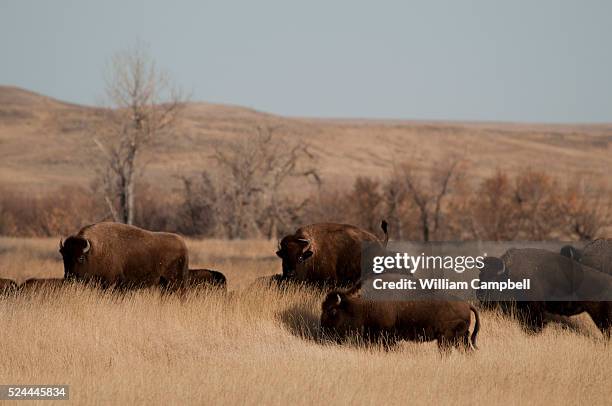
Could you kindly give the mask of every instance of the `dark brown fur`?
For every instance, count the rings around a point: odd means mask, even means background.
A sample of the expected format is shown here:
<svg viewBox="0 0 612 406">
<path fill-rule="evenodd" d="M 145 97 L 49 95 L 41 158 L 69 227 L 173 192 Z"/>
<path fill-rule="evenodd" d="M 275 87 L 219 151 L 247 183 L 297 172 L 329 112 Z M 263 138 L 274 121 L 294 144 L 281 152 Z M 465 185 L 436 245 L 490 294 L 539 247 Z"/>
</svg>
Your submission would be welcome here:
<svg viewBox="0 0 612 406">
<path fill-rule="evenodd" d="M 330 223 L 320 223 L 301 227 L 294 234 L 286 236 L 281 240 L 279 249 L 276 254 L 282 259 L 283 277 L 301 282 L 312 282 L 318 284 L 332 283 L 330 284 L 349 285 L 358 281 L 361 275 L 361 254 L 364 243 L 373 243 L 372 246 L 384 249 L 387 241 L 386 223 L 382 223 L 386 236 L 384 241 L 367 231 L 351 225 Z"/>
<path fill-rule="evenodd" d="M 198 286 L 206 286 L 217 287 L 226 290 L 227 288 L 227 284 L 226 277 L 220 272 L 212 270 L 204 269 L 189 269 L 188 276 L 188 285 L 193 287 Z"/>
<path fill-rule="evenodd" d="M 540 249 L 510 249 L 500 258 L 489 257 L 480 273 L 479 279 L 486 281 L 505 280 L 519 281 L 525 278 L 531 278 L 532 287 L 526 299 L 517 294 L 510 292 L 502 297 L 493 298 L 493 303 L 498 305 L 505 312 L 514 312 L 524 328 L 529 332 L 536 333 L 542 330 L 547 321 L 546 313 L 561 316 L 572 316 L 585 312 L 589 314 L 604 336 L 610 338 L 612 334 L 612 301 L 603 300 L 581 301 L 542 301 L 557 292 L 570 292 L 575 291 L 578 295 L 588 293 L 588 289 L 605 289 L 612 286 L 612 280 L 608 275 L 573 260 L 574 255 L 569 248 L 564 247 L 560 254 Z M 478 296 L 483 303 L 489 302 L 490 298 Z"/>
<path fill-rule="evenodd" d="M 325 331 L 332 331 L 341 336 L 351 333 L 361 333 L 367 340 L 389 339 L 393 342 L 397 340 L 417 340 L 428 341 L 437 340 L 438 345 L 442 350 L 453 346 L 467 349 L 476 348 L 476 341 L 480 326 L 480 318 L 477 309 L 465 302 L 456 301 L 429 300 L 425 301 L 369 301 L 354 295 L 350 296 L 344 292 L 334 291 L 327 295 L 322 305 L 321 326 Z M 471 312 L 475 314 L 475 323 L 471 339 L 469 331 Z"/>
<path fill-rule="evenodd" d="M 67 238 L 60 250 L 64 261 L 65 277 L 88 281 L 90 280 L 99 282 L 104 286 L 133 287 L 159 285 L 166 287 L 179 287 L 184 283 L 188 269 L 188 252 L 184 240 L 176 234 L 149 231 L 119 223 L 103 222 L 84 227 L 77 234 Z M 89 253 L 82 254 L 88 240 L 90 245 Z"/>
</svg>

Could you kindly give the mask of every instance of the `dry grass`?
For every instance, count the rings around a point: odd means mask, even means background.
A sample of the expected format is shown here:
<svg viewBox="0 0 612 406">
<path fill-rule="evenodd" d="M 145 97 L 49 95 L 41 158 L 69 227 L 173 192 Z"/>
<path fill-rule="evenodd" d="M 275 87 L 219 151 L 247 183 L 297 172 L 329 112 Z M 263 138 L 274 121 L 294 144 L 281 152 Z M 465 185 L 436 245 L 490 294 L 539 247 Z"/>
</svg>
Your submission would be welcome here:
<svg viewBox="0 0 612 406">
<path fill-rule="evenodd" d="M 307 140 L 317 158 L 317 165 L 323 179 L 329 187 L 350 185 L 358 175 L 385 178 L 398 161 L 410 161 L 421 170 L 426 171 L 449 154 L 456 154 L 465 160 L 469 178 L 478 179 L 491 174 L 498 168 L 512 175 L 528 167 L 554 175 L 597 175 L 609 172 L 612 164 L 612 124 L 576 125 L 404 121 L 396 120 L 324 120 L 275 116 L 240 107 L 189 102 L 176 137 L 171 137 L 143 154 L 143 162 L 147 162 L 146 177 L 168 192 L 179 186 L 176 176 L 200 172 L 205 169 L 214 172 L 217 164 L 211 157 L 215 147 L 225 148 L 232 142 L 250 133 L 259 125 L 277 126 L 286 141 Z M 62 185 L 89 186 L 96 170 L 91 160 L 97 153 L 91 135 L 96 122 L 101 119 L 96 109 L 64 103 L 16 88 L 0 87 L 0 184 L 32 194 L 53 190 Z M 304 193 L 302 182 L 289 182 L 286 187 Z"/>
<path fill-rule="evenodd" d="M 156 290 L 145 290 L 118 296 L 74 285 L 56 291 L 36 292 L 26 296 L 9 296 L 0 299 L 0 340 L 3 350 L 0 378 L 1 383 L 71 384 L 71 399 L 77 404 L 218 404 L 351 404 L 609 404 L 612 369 L 612 353 L 586 317 L 577 318 L 578 332 L 551 325 L 539 336 L 526 336 L 514 322 L 491 312 L 484 312 L 479 351 L 471 356 L 458 352 L 442 357 L 434 344 L 404 343 L 388 353 L 377 347 L 321 343 L 316 340 L 320 294 L 302 289 L 279 290 L 248 287 L 257 276 L 278 272 L 279 262 L 260 253 L 273 252 L 272 241 L 223 242 L 214 241 L 190 241 L 193 265 L 215 267 L 227 274 L 232 294 L 203 291 L 190 293 L 184 301 L 174 297 L 162 297 Z M 54 240 L 24 240 L 0 238 L 0 276 L 58 276 L 63 272 Z"/>
</svg>

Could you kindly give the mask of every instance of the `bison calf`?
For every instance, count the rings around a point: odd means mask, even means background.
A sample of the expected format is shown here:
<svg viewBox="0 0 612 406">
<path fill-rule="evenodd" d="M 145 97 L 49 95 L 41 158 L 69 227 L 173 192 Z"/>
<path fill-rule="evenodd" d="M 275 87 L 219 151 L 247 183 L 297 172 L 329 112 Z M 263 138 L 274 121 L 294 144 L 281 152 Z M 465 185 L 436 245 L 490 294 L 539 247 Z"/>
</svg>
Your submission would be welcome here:
<svg viewBox="0 0 612 406">
<path fill-rule="evenodd" d="M 413 301 L 370 301 L 339 291 L 332 291 L 326 297 L 322 304 L 321 327 L 325 330 L 331 330 L 342 336 L 352 333 L 361 333 L 367 340 L 389 339 L 393 342 L 399 340 L 414 340 L 428 341 L 437 340 L 438 348 L 462 347 L 466 349 L 477 349 L 476 342 L 480 326 L 480 318 L 477 309 L 466 302 L 433 300 Z M 471 312 L 475 314 L 475 323 L 471 338 L 469 331 Z"/>
<path fill-rule="evenodd" d="M 226 290 L 227 284 L 226 277 L 220 272 L 212 270 L 204 269 L 189 269 L 187 278 L 188 286 L 196 287 L 199 286 L 207 286 L 216 287 L 221 289 Z"/>
</svg>

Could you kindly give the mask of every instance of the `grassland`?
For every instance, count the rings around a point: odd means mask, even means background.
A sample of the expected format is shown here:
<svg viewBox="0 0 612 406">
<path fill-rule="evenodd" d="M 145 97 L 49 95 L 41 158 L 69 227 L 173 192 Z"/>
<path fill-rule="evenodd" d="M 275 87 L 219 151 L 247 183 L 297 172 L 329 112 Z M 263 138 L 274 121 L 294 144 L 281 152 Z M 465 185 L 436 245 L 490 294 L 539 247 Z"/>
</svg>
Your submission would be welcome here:
<svg viewBox="0 0 612 406">
<path fill-rule="evenodd" d="M 298 288 L 282 290 L 250 285 L 257 277 L 278 272 L 280 263 L 273 257 L 273 241 L 189 241 L 192 266 L 208 266 L 222 271 L 228 276 L 230 295 L 205 290 L 189 293 L 184 299 L 160 295 L 156 290 L 143 290 L 119 296 L 72 284 L 60 289 L 0 298 L 0 340 L 4 356 L 0 368 L 0 382 L 28 384 L 69 384 L 74 404 L 499 404 L 609 404 L 612 379 L 612 352 L 587 316 L 573 317 L 570 329 L 551 324 L 541 335 L 527 336 L 515 322 L 491 311 L 483 312 L 483 326 L 479 340 L 480 350 L 472 355 L 456 352 L 442 357 L 433 343 L 403 343 L 391 351 L 357 344 L 341 345 L 316 340 L 320 293 Z M 14 278 L 62 276 L 62 268 L 55 239 L 26 239 L 0 238 L 0 276 Z"/>
<path fill-rule="evenodd" d="M 477 180 L 499 169 L 512 174 L 528 167 L 565 179 L 574 176 L 598 176 L 612 169 L 612 124 L 583 125 L 448 122 L 434 122 L 399 120 L 350 120 L 283 117 L 237 106 L 218 105 L 193 101 L 187 104 L 174 135 L 158 143 L 141 157 L 148 164 L 142 180 L 154 179 L 155 184 L 166 191 L 178 188 L 177 175 L 189 175 L 206 170 L 215 173 L 215 162 L 212 158 L 215 148 L 223 149 L 247 134 L 252 134 L 257 126 L 271 126 L 289 144 L 297 140 L 306 141 L 325 185 L 331 187 L 348 187 L 357 176 L 387 177 L 395 164 L 410 160 L 420 171 L 427 172 L 442 159 L 450 155 L 460 156 L 465 162 L 468 178 Z M 69 104 L 17 88 L 0 86 L 0 186 L 30 194 L 52 191 L 63 185 L 89 186 L 96 172 L 95 157 L 99 153 L 93 141 L 96 125 L 103 118 L 98 108 Z M 301 194 L 303 185 L 295 184 Z"/>
</svg>

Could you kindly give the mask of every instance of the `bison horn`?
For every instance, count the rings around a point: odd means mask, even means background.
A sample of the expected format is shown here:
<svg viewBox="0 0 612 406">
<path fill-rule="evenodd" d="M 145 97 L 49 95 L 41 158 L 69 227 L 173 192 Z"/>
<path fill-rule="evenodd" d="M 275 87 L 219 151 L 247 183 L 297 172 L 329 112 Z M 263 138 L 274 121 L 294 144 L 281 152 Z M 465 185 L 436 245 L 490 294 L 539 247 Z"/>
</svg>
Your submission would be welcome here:
<svg viewBox="0 0 612 406">
<path fill-rule="evenodd" d="M 502 275 L 506 273 L 506 268 L 505 263 L 502 259 L 501 263 L 502 261 L 502 269 L 496 274 L 501 275 Z"/>
<path fill-rule="evenodd" d="M 59 248 L 62 249 L 64 245 L 63 244 L 63 240 L 61 237 L 59 243 Z"/>
<path fill-rule="evenodd" d="M 86 243 L 86 245 L 84 249 L 83 250 L 83 254 L 87 253 L 90 249 L 91 248 L 89 240 L 85 239 Z"/>
<path fill-rule="evenodd" d="M 337 300 L 336 305 L 340 305 L 340 304 L 342 300 L 341 295 L 337 293 L 336 294 L 336 298 Z"/>
<path fill-rule="evenodd" d="M 303 251 L 305 252 L 309 250 L 311 245 L 311 243 L 308 239 L 300 238 L 296 240 L 304 245 Z"/>
</svg>

